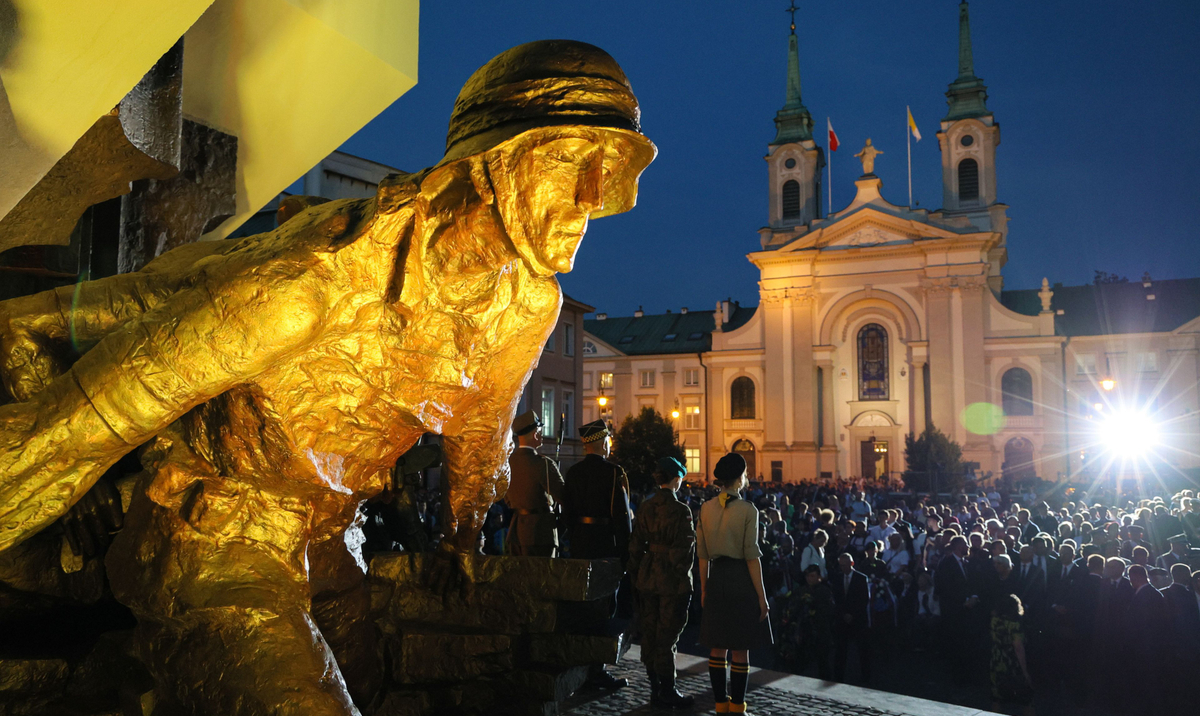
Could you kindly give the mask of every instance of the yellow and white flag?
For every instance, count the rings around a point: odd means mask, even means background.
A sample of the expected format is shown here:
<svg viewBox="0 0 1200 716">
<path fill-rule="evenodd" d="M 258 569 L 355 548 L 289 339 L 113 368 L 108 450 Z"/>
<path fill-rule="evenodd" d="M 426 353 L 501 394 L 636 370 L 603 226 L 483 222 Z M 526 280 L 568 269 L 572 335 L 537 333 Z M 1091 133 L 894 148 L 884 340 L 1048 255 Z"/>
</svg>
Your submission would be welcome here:
<svg viewBox="0 0 1200 716">
<path fill-rule="evenodd" d="M 910 108 L 906 107 L 907 111 L 907 116 L 908 126 L 913 136 L 918 142 L 921 140 L 921 136 L 913 117 Z"/>
</svg>

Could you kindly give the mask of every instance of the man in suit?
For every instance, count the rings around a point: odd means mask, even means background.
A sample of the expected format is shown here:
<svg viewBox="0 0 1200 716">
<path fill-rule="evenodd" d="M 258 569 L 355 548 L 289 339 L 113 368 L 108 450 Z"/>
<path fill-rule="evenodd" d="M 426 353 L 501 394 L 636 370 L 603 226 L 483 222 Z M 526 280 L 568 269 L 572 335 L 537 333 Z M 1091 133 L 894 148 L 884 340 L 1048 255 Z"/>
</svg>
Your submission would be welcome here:
<svg viewBox="0 0 1200 716">
<path fill-rule="evenodd" d="M 1090 554 L 1086 561 L 1087 569 L 1071 582 L 1065 593 L 1052 608 L 1056 617 L 1065 620 L 1067 637 L 1060 643 L 1060 655 L 1068 665 L 1065 675 L 1069 689 L 1077 705 L 1083 705 L 1092 686 L 1093 670 L 1090 656 L 1093 652 L 1094 635 L 1101 590 L 1104 583 L 1105 560 L 1100 554 Z"/>
<path fill-rule="evenodd" d="M 1127 631 L 1133 682 L 1138 684 L 1142 694 L 1146 713 L 1160 713 L 1163 707 L 1163 673 L 1167 663 L 1168 647 L 1170 640 L 1171 617 L 1166 597 L 1150 584 L 1147 570 L 1142 564 L 1129 567 L 1129 581 L 1134 592 L 1129 602 L 1127 613 Z"/>
<path fill-rule="evenodd" d="M 1019 550 L 1020 563 L 1018 570 L 1017 588 L 1015 592 L 1025 606 L 1027 621 L 1031 619 L 1036 620 L 1042 604 L 1042 599 L 1044 595 L 1046 578 L 1042 568 L 1035 562 L 1036 554 L 1034 548 L 1030 545 L 1025 545 Z"/>
<path fill-rule="evenodd" d="M 838 614 L 835 630 L 836 647 L 834 671 L 835 680 L 844 682 L 850 642 L 854 642 L 858 651 L 862 679 L 865 684 L 870 680 L 870 589 L 866 575 L 854 569 L 854 557 L 847 552 L 839 556 L 839 575 L 831 583 Z"/>
<path fill-rule="evenodd" d="M 1157 558 L 1156 562 L 1157 566 L 1170 570 L 1178 563 L 1186 563 L 1188 549 L 1190 545 L 1186 534 L 1177 534 L 1168 538 L 1170 546 L 1170 550 Z"/>
<path fill-rule="evenodd" d="M 1195 674 L 1200 672 L 1200 598 L 1197 591 L 1200 587 L 1200 570 L 1193 575 L 1186 563 L 1176 563 L 1171 568 L 1172 584 L 1162 590 L 1167 603 L 1171 621 L 1170 629 L 1172 645 L 1170 650 L 1169 665 L 1164 673 L 1165 695 L 1171 713 L 1189 713 L 1189 707 L 1194 708 L 1190 693 Z"/>
<path fill-rule="evenodd" d="M 1105 562 L 1094 626 L 1092 652 L 1095 659 L 1093 674 L 1096 686 L 1094 693 L 1110 707 L 1119 710 L 1124 706 L 1129 691 L 1126 681 L 1128 675 L 1125 653 L 1127 632 L 1126 623 L 1128 605 L 1132 599 L 1134 590 L 1129 580 L 1124 577 L 1125 563 L 1118 557 L 1110 557 Z"/>
<path fill-rule="evenodd" d="M 954 679 L 960 683 L 965 682 L 970 671 L 970 661 L 966 656 L 967 637 L 969 610 L 976 608 L 979 598 L 971 593 L 965 559 L 969 548 L 967 540 L 962 535 L 955 535 L 949 542 L 948 551 L 939 562 L 934 575 L 935 594 L 938 600 L 942 614 L 945 637 L 943 641 L 949 653 Z"/>
</svg>

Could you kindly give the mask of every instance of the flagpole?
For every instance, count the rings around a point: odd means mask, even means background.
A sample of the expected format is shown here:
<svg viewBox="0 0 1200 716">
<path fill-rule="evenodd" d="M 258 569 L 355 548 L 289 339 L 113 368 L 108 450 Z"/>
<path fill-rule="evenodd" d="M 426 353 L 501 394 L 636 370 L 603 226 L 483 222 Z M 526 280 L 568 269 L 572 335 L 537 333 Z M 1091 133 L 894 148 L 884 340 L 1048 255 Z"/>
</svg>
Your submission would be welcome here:
<svg viewBox="0 0 1200 716">
<path fill-rule="evenodd" d="M 827 216 L 832 216 L 832 189 L 831 168 L 833 151 L 830 147 L 830 137 L 831 119 L 827 117 L 827 184 L 828 210 Z"/>
<path fill-rule="evenodd" d="M 911 143 L 912 133 L 908 122 L 908 118 L 911 114 L 911 109 L 906 106 L 906 116 L 905 127 L 908 161 L 908 182 L 909 208 L 911 209 L 913 205 L 912 188 L 911 155 Z"/>
</svg>

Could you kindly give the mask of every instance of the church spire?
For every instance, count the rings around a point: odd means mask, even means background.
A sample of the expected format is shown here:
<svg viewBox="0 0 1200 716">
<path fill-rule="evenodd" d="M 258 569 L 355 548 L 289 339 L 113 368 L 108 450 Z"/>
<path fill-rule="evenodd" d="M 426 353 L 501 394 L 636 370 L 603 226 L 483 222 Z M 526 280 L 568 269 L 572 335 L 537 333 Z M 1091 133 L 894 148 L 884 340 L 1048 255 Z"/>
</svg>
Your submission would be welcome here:
<svg viewBox="0 0 1200 716">
<path fill-rule="evenodd" d="M 775 145 L 811 140 L 813 123 L 811 115 L 802 102 L 798 49 L 798 40 L 796 35 L 794 15 L 797 9 L 793 0 L 787 12 L 791 13 L 792 19 L 790 27 L 787 74 L 786 96 L 783 108 L 777 112 L 775 119 L 777 130 L 777 136 L 770 144 Z"/>
<path fill-rule="evenodd" d="M 958 78 L 949 86 L 947 94 L 949 112 L 943 121 L 985 116 L 990 114 L 986 106 L 987 92 L 983 81 L 975 75 L 970 31 L 968 2 L 964 0 L 960 3 L 959 34 L 959 57 Z"/>
</svg>

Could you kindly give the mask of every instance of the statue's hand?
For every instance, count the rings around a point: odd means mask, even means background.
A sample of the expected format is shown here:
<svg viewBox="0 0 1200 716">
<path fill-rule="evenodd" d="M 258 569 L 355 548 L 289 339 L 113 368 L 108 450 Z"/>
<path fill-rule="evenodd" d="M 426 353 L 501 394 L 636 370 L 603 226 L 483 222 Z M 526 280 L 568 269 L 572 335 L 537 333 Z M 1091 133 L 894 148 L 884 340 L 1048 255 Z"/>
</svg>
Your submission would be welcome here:
<svg viewBox="0 0 1200 716">
<path fill-rule="evenodd" d="M 67 361 L 62 358 L 63 348 L 30 326 L 30 317 L 36 321 L 36 317 L 14 316 L 7 310 L 0 310 L 0 377 L 8 394 L 14 402 L 24 402 L 43 390 L 53 379 L 66 371 L 68 367 Z"/>
<path fill-rule="evenodd" d="M 444 599 L 449 596 L 456 596 L 465 602 L 473 595 L 476 561 L 476 555 L 469 552 L 465 553 L 455 550 L 447 541 L 443 541 L 426 561 L 425 579 L 427 587 Z"/>
<path fill-rule="evenodd" d="M 59 521 L 73 554 L 90 558 L 98 556 L 103 553 L 111 540 L 111 533 L 120 529 L 123 523 L 123 508 L 120 493 L 110 479 L 101 478 Z"/>
</svg>

